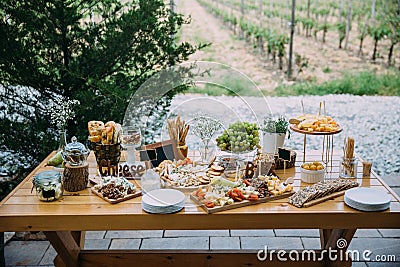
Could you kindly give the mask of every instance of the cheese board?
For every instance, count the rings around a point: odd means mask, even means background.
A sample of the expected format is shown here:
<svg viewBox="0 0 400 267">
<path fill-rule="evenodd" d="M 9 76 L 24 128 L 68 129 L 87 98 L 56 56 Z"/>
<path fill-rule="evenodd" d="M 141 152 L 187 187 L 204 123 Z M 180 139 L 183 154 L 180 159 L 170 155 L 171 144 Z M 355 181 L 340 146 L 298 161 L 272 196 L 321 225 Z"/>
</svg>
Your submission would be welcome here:
<svg viewBox="0 0 400 267">
<path fill-rule="evenodd" d="M 289 197 L 294 194 L 292 185 L 293 179 L 289 179 L 285 182 L 281 182 L 279 178 L 275 176 L 259 176 L 256 178 L 244 179 L 234 182 L 221 177 L 214 178 L 208 186 L 204 186 L 195 191 L 190 194 L 190 199 L 195 203 L 201 207 L 208 213 L 213 213 L 242 207 L 266 202 Z"/>
<path fill-rule="evenodd" d="M 112 204 L 116 204 L 124 201 L 138 197 L 142 195 L 142 193 L 140 190 L 136 192 L 133 194 L 129 194 L 123 197 L 122 197 L 115 199 L 111 199 L 103 196 L 103 194 L 96 190 L 97 189 L 91 188 L 91 191 L 98 196 L 108 202 Z"/>
<path fill-rule="evenodd" d="M 118 177 L 113 177 L 109 176 L 107 177 L 100 177 L 95 181 L 91 180 L 95 185 L 91 187 L 91 191 L 96 195 L 108 202 L 112 204 L 116 204 L 142 195 L 142 191 L 135 185 L 124 178 Z"/>
<path fill-rule="evenodd" d="M 192 193 L 191 195 L 190 193 L 190 199 L 195 203 L 205 210 L 206 212 L 210 214 L 223 211 L 234 209 L 247 206 L 252 205 L 263 203 L 275 200 L 277 200 L 289 197 L 295 193 L 295 192 L 291 191 L 293 192 L 287 192 L 280 195 L 267 197 L 263 198 L 259 198 L 258 200 L 244 200 L 240 202 L 235 202 L 232 204 L 221 206 L 217 206 L 210 208 L 208 207 Z"/>
<path fill-rule="evenodd" d="M 291 124 L 290 127 L 290 129 L 296 132 L 304 134 L 313 135 L 332 135 L 340 133 L 343 129 L 339 126 L 338 127 L 336 130 L 330 131 L 329 132 L 323 131 L 312 131 L 312 132 L 305 129 L 299 129 L 297 125 L 293 124 Z"/>
</svg>

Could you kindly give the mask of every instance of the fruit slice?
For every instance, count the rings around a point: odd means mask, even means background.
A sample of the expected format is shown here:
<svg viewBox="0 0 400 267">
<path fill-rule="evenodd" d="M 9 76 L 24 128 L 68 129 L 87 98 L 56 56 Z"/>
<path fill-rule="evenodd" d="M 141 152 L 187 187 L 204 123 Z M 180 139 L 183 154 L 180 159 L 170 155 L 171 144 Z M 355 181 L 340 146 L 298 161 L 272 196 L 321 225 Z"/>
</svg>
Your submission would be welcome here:
<svg viewBox="0 0 400 267">
<path fill-rule="evenodd" d="M 55 154 L 47 163 L 47 165 L 52 166 L 57 166 L 62 164 L 63 162 L 62 156 L 61 155 L 62 151 L 61 150 Z"/>
</svg>

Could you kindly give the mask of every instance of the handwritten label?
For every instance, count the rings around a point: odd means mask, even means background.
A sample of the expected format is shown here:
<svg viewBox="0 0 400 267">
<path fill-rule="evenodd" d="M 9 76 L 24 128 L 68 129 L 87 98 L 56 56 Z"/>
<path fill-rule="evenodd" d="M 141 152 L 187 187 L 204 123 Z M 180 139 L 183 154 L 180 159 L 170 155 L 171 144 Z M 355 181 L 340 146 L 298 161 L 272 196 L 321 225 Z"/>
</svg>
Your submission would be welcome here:
<svg viewBox="0 0 400 267">
<path fill-rule="evenodd" d="M 141 177 L 145 171 L 146 170 L 144 166 L 140 165 L 111 165 L 111 164 L 110 160 L 104 160 L 104 159 L 100 162 L 99 171 L 101 176 L 111 176 L 132 177 Z"/>
</svg>

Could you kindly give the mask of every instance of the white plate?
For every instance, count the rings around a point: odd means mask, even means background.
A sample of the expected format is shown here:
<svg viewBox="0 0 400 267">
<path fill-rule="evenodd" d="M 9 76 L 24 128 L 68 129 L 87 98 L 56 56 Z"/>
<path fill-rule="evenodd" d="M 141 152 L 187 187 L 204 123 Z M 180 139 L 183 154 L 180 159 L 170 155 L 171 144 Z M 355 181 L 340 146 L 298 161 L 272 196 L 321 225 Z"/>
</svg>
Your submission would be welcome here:
<svg viewBox="0 0 400 267">
<path fill-rule="evenodd" d="M 345 192 L 345 196 L 349 201 L 363 205 L 370 206 L 374 206 L 385 205 L 388 203 L 390 203 L 391 199 L 390 195 L 385 192 L 381 190 L 371 188 L 367 188 L 357 187 L 358 188 L 353 188 L 348 190 Z"/>
<path fill-rule="evenodd" d="M 184 203 L 185 197 L 185 195 L 181 192 L 177 190 L 171 189 L 158 189 L 149 192 L 145 195 L 142 198 L 142 202 L 145 204 L 150 207 L 159 208 L 167 207 L 177 205 Z"/>
<path fill-rule="evenodd" d="M 371 206 L 358 204 L 351 202 L 346 198 L 344 200 L 345 204 L 355 209 L 362 211 L 372 212 L 375 211 L 383 211 L 389 208 L 390 208 L 390 203 L 384 204 L 386 205 L 375 206 Z"/>
</svg>

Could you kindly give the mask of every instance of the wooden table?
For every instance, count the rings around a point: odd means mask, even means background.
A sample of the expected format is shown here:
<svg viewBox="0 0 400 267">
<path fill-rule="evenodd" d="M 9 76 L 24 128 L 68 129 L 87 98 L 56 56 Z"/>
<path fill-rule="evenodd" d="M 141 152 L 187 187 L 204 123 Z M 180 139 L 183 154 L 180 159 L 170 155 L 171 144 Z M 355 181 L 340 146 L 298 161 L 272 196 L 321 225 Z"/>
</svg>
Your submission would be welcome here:
<svg viewBox="0 0 400 267">
<path fill-rule="evenodd" d="M 274 266 L 288 265 L 299 266 L 351 266 L 351 260 L 331 262 L 321 249 L 338 249 L 337 240 L 343 237 L 349 244 L 356 230 L 362 228 L 399 228 L 400 216 L 400 199 L 374 172 L 370 179 L 357 179 L 361 186 L 379 188 L 388 192 L 392 198 L 390 209 L 383 212 L 361 212 L 344 205 L 343 196 L 308 208 L 297 208 L 286 203 L 287 199 L 230 210 L 213 214 L 207 214 L 187 199 L 184 210 L 176 214 L 164 215 L 152 215 L 142 211 L 140 197 L 113 205 L 96 196 L 88 189 L 75 193 L 65 192 L 64 197 L 58 201 L 48 203 L 39 201 L 32 190 L 32 177 L 40 171 L 52 169 L 43 165 L 51 155 L 48 156 L 22 183 L 0 203 L 0 232 L 11 231 L 43 231 L 59 255 L 54 260 L 56 266 L 126 266 L 131 265 L 144 266 L 181 266 L 191 264 L 191 266 L 265 266 L 268 262 L 262 262 L 257 259 L 257 251 L 184 251 L 120 251 L 84 250 L 84 230 L 140 230 L 171 229 L 320 229 L 321 250 L 316 251 L 317 256 L 324 256 L 322 261 L 290 261 L 282 262 L 277 260 L 277 253 L 273 253 Z M 286 170 L 285 176 L 281 170 L 277 173 L 283 178 L 295 176 L 295 191 L 307 185 L 300 181 L 299 165 L 302 161 L 302 153 L 297 150 L 297 163 L 295 168 Z M 339 153 L 334 153 L 333 157 L 334 165 L 332 175 L 338 177 Z M 96 173 L 96 164 L 92 153 L 88 158 L 91 176 Z M 311 160 L 320 158 L 321 151 L 309 151 L 306 156 Z M 359 177 L 362 173 L 361 164 L 359 160 Z M 344 247 L 336 253 L 343 252 L 348 247 Z"/>
</svg>

